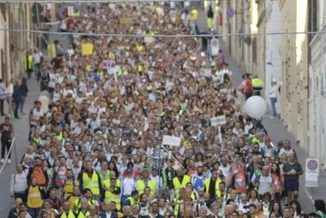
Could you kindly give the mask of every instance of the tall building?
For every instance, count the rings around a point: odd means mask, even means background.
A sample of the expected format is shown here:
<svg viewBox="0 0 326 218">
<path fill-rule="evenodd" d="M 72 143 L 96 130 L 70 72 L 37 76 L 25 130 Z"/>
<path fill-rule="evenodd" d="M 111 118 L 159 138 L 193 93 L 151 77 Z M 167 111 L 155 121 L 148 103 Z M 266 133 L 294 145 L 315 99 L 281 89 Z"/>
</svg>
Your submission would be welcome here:
<svg viewBox="0 0 326 218">
<path fill-rule="evenodd" d="M 227 50 L 237 62 L 244 73 L 250 73 L 256 67 L 252 64 L 257 62 L 257 42 L 256 37 L 250 34 L 257 33 L 257 28 L 253 24 L 257 22 L 258 17 L 257 12 L 257 5 L 255 1 L 241 0 L 238 1 L 219 1 L 218 8 L 218 26 L 217 30 L 219 34 L 226 35 L 221 38 L 223 41 Z"/>
<path fill-rule="evenodd" d="M 320 158 L 321 162 L 325 165 L 326 155 L 326 150 L 325 146 L 326 136 L 326 117 L 325 113 L 326 101 L 326 35 L 325 37 L 326 29 L 326 0 L 309 0 L 309 32 L 318 32 L 315 34 L 310 34 L 310 43 L 309 45 L 311 50 L 310 54 L 309 79 L 309 156 Z"/>
<path fill-rule="evenodd" d="M 24 72 L 23 60 L 26 50 L 31 48 L 35 43 L 36 36 L 28 32 L 24 31 L 13 31 L 16 30 L 30 30 L 33 28 L 31 18 L 31 5 L 27 3 L 11 3 L 9 2 L 0 4 L 0 29 L 1 27 L 0 35 L 0 77 L 5 81 L 10 79 L 19 75 Z M 8 29 L 11 31 L 3 31 Z"/>
<path fill-rule="evenodd" d="M 281 88 L 281 94 L 280 98 L 281 106 L 280 112 L 284 123 L 289 131 L 292 132 L 300 146 L 306 150 L 307 150 L 308 138 L 308 60 L 308 35 L 306 34 L 308 26 L 308 0 L 293 1 L 291 0 L 280 0 L 279 4 L 281 16 L 281 32 L 282 32 L 280 45 L 279 49 L 281 57 L 281 79 L 282 83 Z"/>
<path fill-rule="evenodd" d="M 222 23 L 219 29 L 219 33 L 226 34 L 236 34 L 240 33 L 244 36 L 238 37 L 227 36 L 223 37 L 226 47 L 234 59 L 236 60 L 243 71 L 253 74 L 257 74 L 265 83 L 265 97 L 273 79 L 280 81 L 281 88 L 278 104 L 278 111 L 287 129 L 292 132 L 300 146 L 307 150 L 308 140 L 308 34 L 306 34 L 308 27 L 308 0 L 292 1 L 294 0 L 240 0 L 238 1 L 221 1 L 219 9 L 222 15 Z M 283 34 L 270 34 L 279 32 Z"/>
</svg>

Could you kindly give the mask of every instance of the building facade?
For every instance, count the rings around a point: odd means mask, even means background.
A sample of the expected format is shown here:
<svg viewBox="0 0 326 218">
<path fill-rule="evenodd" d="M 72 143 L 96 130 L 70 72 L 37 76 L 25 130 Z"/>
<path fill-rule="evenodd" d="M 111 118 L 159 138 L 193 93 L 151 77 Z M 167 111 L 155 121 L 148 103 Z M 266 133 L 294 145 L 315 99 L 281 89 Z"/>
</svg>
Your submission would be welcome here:
<svg viewBox="0 0 326 218">
<path fill-rule="evenodd" d="M 26 50 L 33 48 L 33 46 L 37 37 L 29 32 L 23 31 L 21 32 L 17 31 L 0 31 L 0 76 L 4 81 L 8 81 L 12 78 L 17 78 L 24 73 L 24 69 L 23 62 L 25 55 Z M 31 30 L 33 26 L 31 19 L 31 5 L 28 3 L 12 3 L 9 2 L 5 3 L 0 3 L 0 27 L 2 30 L 6 29 L 15 30 Z"/>
<path fill-rule="evenodd" d="M 281 30 L 282 34 L 280 40 L 280 46 L 279 48 L 281 60 L 281 79 L 282 83 L 281 87 L 280 104 L 281 102 L 280 113 L 283 121 L 288 130 L 293 134 L 300 146 L 307 151 L 308 149 L 308 98 L 308 36 L 306 33 L 308 29 L 308 0 L 293 1 L 289 0 L 280 0 L 279 4 L 281 16 Z"/>
<path fill-rule="evenodd" d="M 226 35 L 221 38 L 225 45 L 225 49 L 229 52 L 239 65 L 240 68 L 243 69 L 244 73 L 251 73 L 256 66 L 253 65 L 253 63 L 257 63 L 257 43 L 256 36 L 250 35 L 257 32 L 256 26 L 252 24 L 257 22 L 258 17 L 257 6 L 256 2 L 253 0 L 240 0 L 238 1 L 220 1 L 218 7 L 218 25 L 217 30 L 219 34 Z"/>
<path fill-rule="evenodd" d="M 308 34 L 306 34 L 308 27 L 308 0 L 293 1 L 289 0 L 241 0 L 237 1 L 221 1 L 219 10 L 221 11 L 223 22 L 218 33 L 227 34 L 242 33 L 241 37 L 224 36 L 223 39 L 227 49 L 235 60 L 238 62 L 241 69 L 248 73 L 255 74 L 265 82 L 265 97 L 273 79 L 280 82 L 280 93 L 278 101 L 278 111 L 284 124 L 290 132 L 292 132 L 300 146 L 307 150 L 308 140 L 308 63 Z M 272 33 L 283 33 L 281 34 L 270 34 Z"/>
<path fill-rule="evenodd" d="M 311 35 L 311 40 L 309 46 L 311 50 L 310 56 L 309 77 L 309 156 L 319 158 L 322 164 L 326 165 L 326 150 L 325 146 L 326 136 L 326 118 L 325 114 L 326 100 L 326 39 L 325 35 L 326 29 L 326 0 L 311 0 L 309 7 L 309 21 L 312 25 L 309 31 L 318 33 Z"/>
</svg>

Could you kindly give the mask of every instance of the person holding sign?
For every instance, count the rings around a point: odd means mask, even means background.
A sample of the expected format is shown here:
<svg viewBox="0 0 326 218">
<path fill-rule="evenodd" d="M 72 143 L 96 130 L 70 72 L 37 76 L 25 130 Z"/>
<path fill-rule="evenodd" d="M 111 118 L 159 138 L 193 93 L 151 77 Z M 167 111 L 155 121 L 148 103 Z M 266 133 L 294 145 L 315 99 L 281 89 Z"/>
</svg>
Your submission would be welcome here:
<svg viewBox="0 0 326 218">
<path fill-rule="evenodd" d="M 293 200 L 297 200 L 298 196 L 299 188 L 299 176 L 303 174 L 303 170 L 301 165 L 297 160 L 296 154 L 294 153 L 289 153 L 288 156 L 288 163 L 285 163 L 283 167 L 284 177 L 284 185 L 285 191 L 287 195 L 287 202 L 291 202 Z"/>
</svg>

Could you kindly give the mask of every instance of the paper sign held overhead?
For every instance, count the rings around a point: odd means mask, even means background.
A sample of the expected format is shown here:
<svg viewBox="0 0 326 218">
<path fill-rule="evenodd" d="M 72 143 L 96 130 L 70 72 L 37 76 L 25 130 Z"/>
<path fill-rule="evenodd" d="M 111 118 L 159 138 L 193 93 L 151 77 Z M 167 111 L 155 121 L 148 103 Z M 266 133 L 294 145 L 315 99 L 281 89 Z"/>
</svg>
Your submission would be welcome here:
<svg viewBox="0 0 326 218">
<path fill-rule="evenodd" d="M 223 115 L 221 116 L 212 117 L 210 120 L 211 124 L 211 126 L 217 126 L 226 124 L 226 119 L 225 115 Z"/>
<path fill-rule="evenodd" d="M 177 137 L 166 135 L 163 136 L 163 140 L 162 144 L 165 145 L 176 146 L 180 146 L 181 144 L 181 138 L 179 137 Z"/>
<path fill-rule="evenodd" d="M 82 55 L 85 56 L 89 55 L 93 55 L 94 49 L 94 45 L 91 43 L 83 43 L 82 46 Z"/>
</svg>

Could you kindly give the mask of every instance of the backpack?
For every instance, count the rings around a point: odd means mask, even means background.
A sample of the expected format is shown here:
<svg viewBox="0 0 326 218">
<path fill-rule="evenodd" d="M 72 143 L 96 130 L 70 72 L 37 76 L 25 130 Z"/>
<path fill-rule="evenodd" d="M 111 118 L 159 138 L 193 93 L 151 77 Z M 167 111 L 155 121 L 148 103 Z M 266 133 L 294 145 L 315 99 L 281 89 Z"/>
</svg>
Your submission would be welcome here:
<svg viewBox="0 0 326 218">
<path fill-rule="evenodd" d="M 34 168 L 32 172 L 32 178 L 35 178 L 37 182 L 37 185 L 46 185 L 46 178 L 42 169 L 43 168 Z"/>
</svg>

